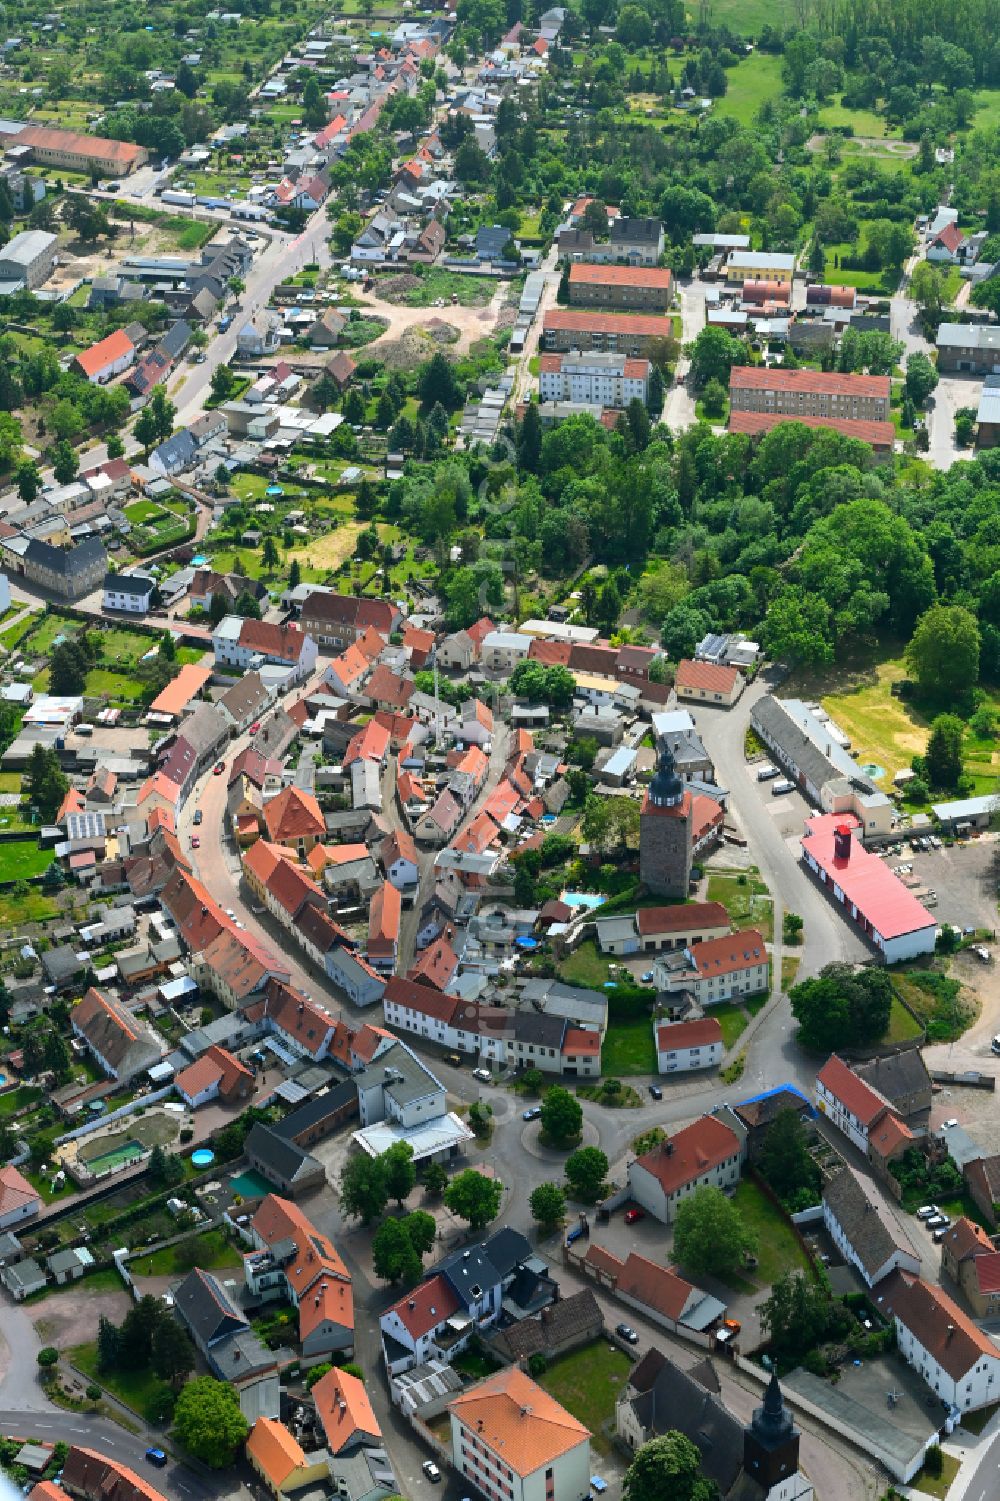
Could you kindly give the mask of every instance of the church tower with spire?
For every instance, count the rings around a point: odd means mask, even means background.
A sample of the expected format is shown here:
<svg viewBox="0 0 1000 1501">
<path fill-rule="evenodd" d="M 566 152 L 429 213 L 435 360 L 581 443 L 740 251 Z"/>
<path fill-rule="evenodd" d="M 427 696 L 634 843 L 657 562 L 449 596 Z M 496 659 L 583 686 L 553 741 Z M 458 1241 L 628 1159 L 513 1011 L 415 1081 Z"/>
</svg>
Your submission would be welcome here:
<svg viewBox="0 0 1000 1501">
<path fill-rule="evenodd" d="M 764 1496 L 798 1496 L 802 1487 L 788 1484 L 798 1473 L 800 1435 L 785 1404 L 776 1373 L 772 1372 L 762 1405 L 755 1409 L 750 1424 L 744 1429 L 744 1472 L 757 1482 Z"/>
<path fill-rule="evenodd" d="M 678 775 L 670 748 L 665 744 L 661 750 L 657 769 L 649 785 L 640 816 L 640 879 L 652 893 L 676 899 L 688 897 L 693 855 L 693 831 L 692 798 Z"/>
</svg>

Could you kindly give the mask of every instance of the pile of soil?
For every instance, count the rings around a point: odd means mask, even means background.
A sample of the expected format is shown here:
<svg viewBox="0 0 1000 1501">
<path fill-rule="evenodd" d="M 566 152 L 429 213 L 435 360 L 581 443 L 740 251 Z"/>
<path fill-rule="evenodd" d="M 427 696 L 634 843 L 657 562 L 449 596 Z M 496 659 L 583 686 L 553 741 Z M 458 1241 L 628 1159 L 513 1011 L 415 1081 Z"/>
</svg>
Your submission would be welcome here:
<svg viewBox="0 0 1000 1501">
<path fill-rule="evenodd" d="M 376 351 L 377 356 L 390 371 L 409 371 L 428 360 L 441 346 L 455 343 L 460 335 L 458 330 L 437 318 L 426 325 L 416 325 L 404 331 L 398 339 L 380 342 Z"/>
<path fill-rule="evenodd" d="M 407 294 L 418 289 L 422 285 L 421 278 L 411 273 L 399 273 L 383 278 L 378 278 L 376 284 L 376 293 L 387 301 L 404 301 Z"/>
</svg>

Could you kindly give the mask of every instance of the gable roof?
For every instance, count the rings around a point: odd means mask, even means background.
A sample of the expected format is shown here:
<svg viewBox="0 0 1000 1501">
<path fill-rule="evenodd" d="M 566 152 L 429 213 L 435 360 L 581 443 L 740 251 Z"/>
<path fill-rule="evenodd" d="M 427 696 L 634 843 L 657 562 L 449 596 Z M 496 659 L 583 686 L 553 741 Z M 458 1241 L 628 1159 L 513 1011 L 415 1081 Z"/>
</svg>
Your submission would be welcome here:
<svg viewBox="0 0 1000 1501">
<path fill-rule="evenodd" d="M 734 1131 L 713 1116 L 704 1115 L 650 1151 L 636 1158 L 634 1165 L 646 1170 L 656 1178 L 667 1196 L 740 1152 L 740 1142 Z"/>
<path fill-rule="evenodd" d="M 907 1255 L 919 1263 L 920 1259 L 912 1243 L 887 1210 L 873 1187 L 869 1187 L 850 1166 L 846 1165 L 823 1188 L 823 1202 L 842 1229 L 869 1280 L 874 1280 L 876 1275 L 896 1253 Z"/>
<path fill-rule="evenodd" d="M 941 1288 L 901 1272 L 897 1272 L 879 1288 L 878 1304 L 899 1320 L 920 1344 L 953 1380 L 961 1380 L 984 1357 L 1000 1363 L 1000 1349 Z"/>
<path fill-rule="evenodd" d="M 817 1084 L 822 1084 L 862 1126 L 870 1127 L 889 1106 L 881 1094 L 859 1078 L 844 1061 L 834 1053 L 817 1075 Z"/>
<path fill-rule="evenodd" d="M 312 1396 L 331 1454 L 338 1454 L 361 1435 L 377 1439 L 381 1437 L 381 1430 L 363 1381 L 345 1370 L 334 1367 L 323 1376 L 312 1389 Z"/>
<path fill-rule="evenodd" d="M 287 840 L 313 836 L 320 837 L 325 833 L 325 819 L 314 795 L 292 784 L 264 804 L 263 814 L 269 837 L 274 842 L 280 844 Z"/>
<path fill-rule="evenodd" d="M 589 1443 L 590 1431 L 515 1365 L 494 1374 L 452 1400 L 449 1410 L 484 1443 L 521 1477 L 531 1476 L 577 1446 Z"/>
<path fill-rule="evenodd" d="M 246 1441 L 246 1452 L 251 1461 L 255 1461 L 274 1492 L 280 1491 L 285 1481 L 306 1463 L 306 1455 L 293 1435 L 279 1422 L 268 1417 L 258 1417 Z"/>
</svg>

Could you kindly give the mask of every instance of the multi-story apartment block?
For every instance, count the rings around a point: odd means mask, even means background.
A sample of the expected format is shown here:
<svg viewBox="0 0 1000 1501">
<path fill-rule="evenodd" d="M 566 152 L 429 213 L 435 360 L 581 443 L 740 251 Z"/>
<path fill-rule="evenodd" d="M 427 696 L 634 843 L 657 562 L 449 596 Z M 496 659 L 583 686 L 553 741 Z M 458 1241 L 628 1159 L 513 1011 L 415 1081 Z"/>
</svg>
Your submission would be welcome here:
<svg viewBox="0 0 1000 1501">
<path fill-rule="evenodd" d="M 730 375 L 730 401 L 732 411 L 749 411 L 786 416 L 791 419 L 807 416 L 884 422 L 890 420 L 890 380 L 888 376 L 850 375 L 801 369 L 793 370 L 734 365 Z"/>
<path fill-rule="evenodd" d="M 614 353 L 584 353 L 546 354 L 540 357 L 539 391 L 542 402 L 570 400 L 608 408 L 625 409 L 634 398 L 646 402 L 650 369 L 649 361 Z"/>
</svg>

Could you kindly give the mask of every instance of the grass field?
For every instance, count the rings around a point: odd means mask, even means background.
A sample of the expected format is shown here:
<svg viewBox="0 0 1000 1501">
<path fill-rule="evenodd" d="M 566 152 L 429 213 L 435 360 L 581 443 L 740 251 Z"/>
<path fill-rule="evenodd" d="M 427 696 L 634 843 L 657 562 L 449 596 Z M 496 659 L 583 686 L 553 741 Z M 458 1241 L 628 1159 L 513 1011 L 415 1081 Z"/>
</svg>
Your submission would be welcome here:
<svg viewBox="0 0 1000 1501">
<path fill-rule="evenodd" d="M 33 1104 L 40 1098 L 42 1090 L 33 1086 L 20 1085 L 0 1095 L 0 1116 L 12 1116 L 23 1108 Z"/>
<path fill-rule="evenodd" d="M 220 1229 L 208 1231 L 173 1246 L 163 1248 L 148 1256 L 140 1256 L 132 1264 L 133 1273 L 141 1276 L 183 1274 L 195 1266 L 210 1271 L 229 1269 L 240 1265 L 240 1256 Z"/>
<path fill-rule="evenodd" d="M 845 108 L 839 100 L 835 103 L 820 109 L 816 117 L 816 123 L 819 128 L 828 130 L 844 126 L 851 126 L 856 136 L 870 137 L 878 139 L 887 135 L 886 122 L 883 117 L 870 110 L 859 108 L 855 109 Z"/>
<path fill-rule="evenodd" d="M 42 874 L 52 862 L 55 853 L 50 849 L 39 849 L 36 839 L 0 843 L 0 881 L 26 880 Z"/>
<path fill-rule="evenodd" d="M 748 1017 L 743 1007 L 734 1003 L 726 1003 L 711 1007 L 708 1014 L 719 1022 L 722 1029 L 723 1045 L 727 1051 L 734 1046 L 748 1025 Z"/>
<path fill-rule="evenodd" d="M 766 885 L 756 873 L 712 870 L 708 876 L 707 899 L 721 902 L 726 908 L 735 929 L 756 927 L 767 941 L 773 940 L 773 904 Z"/>
<path fill-rule="evenodd" d="M 943 1501 L 960 1468 L 961 1460 L 954 1455 L 942 1450 L 942 1470 L 939 1476 L 931 1476 L 925 1467 L 921 1468 L 912 1481 L 912 1486 L 915 1491 L 933 1496 Z"/>
<path fill-rule="evenodd" d="M 610 978 L 610 969 L 612 962 L 617 967 L 618 961 L 617 957 L 603 955 L 598 949 L 595 941 L 588 938 L 562 960 L 559 965 L 561 979 L 566 983 L 587 988 L 601 989 Z"/>
<path fill-rule="evenodd" d="M 924 753 L 928 736 L 927 722 L 907 703 L 891 694 L 891 686 L 907 674 L 902 660 L 891 660 L 876 665 L 855 688 L 824 695 L 823 706 L 839 726 L 850 738 L 862 761 L 876 764 L 885 769 L 885 775 L 875 779 L 888 787 L 895 772 L 909 767 L 912 757 Z"/>
<path fill-rule="evenodd" d="M 443 298 L 450 305 L 454 293 L 460 305 L 469 306 L 483 306 L 490 301 L 500 283 L 494 278 L 471 275 L 431 267 L 421 278 L 419 286 L 399 296 L 394 296 L 389 300 L 411 306 L 426 307 L 433 306 L 438 298 Z M 381 285 L 387 278 L 375 277 L 375 296 L 386 297 Z"/>
<path fill-rule="evenodd" d="M 712 0 L 709 6 L 710 24 L 717 27 L 727 26 L 737 34 L 753 38 L 768 24 L 780 28 L 792 23 L 794 16 L 791 0 Z M 698 24 L 702 11 L 698 5 L 687 5 L 686 14 L 692 28 Z"/>
<path fill-rule="evenodd" d="M 767 99 L 776 99 L 781 91 L 781 59 L 777 56 L 755 52 L 727 72 L 728 90 L 724 98 L 719 99 L 714 109 L 721 115 L 729 115 L 745 125 L 752 124 L 759 108 Z M 774 21 L 774 7 L 763 4 L 759 9 L 768 11 L 767 19 Z M 749 29 L 749 21 L 742 20 L 733 22 L 740 30 Z M 745 8 L 748 13 L 755 8 L 751 2 Z M 741 18 L 744 8 L 740 6 Z"/>
<path fill-rule="evenodd" d="M 353 555 L 359 534 L 366 528 L 359 522 L 353 521 L 344 523 L 330 532 L 291 551 L 286 556 L 286 567 L 294 560 L 299 560 L 304 580 L 308 581 L 307 573 L 310 569 L 317 576 L 334 569 Z"/>
<path fill-rule="evenodd" d="M 602 1072 L 605 1077 L 626 1077 L 632 1075 L 655 1075 L 657 1071 L 657 1061 L 652 1022 L 651 1018 L 644 1017 L 620 1021 L 611 1021 L 601 1050 Z"/>
<path fill-rule="evenodd" d="M 0 928 L 18 931 L 21 924 L 48 921 L 57 916 L 60 909 L 55 901 L 35 888 L 22 896 L 12 892 L 0 893 Z"/>
<path fill-rule="evenodd" d="M 890 295 L 895 289 L 898 279 L 890 274 L 879 271 L 849 270 L 834 262 L 854 253 L 854 246 L 844 243 L 825 247 L 825 262 L 824 279 L 828 284 L 855 288 L 861 291 Z"/>
<path fill-rule="evenodd" d="M 758 1186 L 749 1179 L 744 1179 L 736 1189 L 733 1201 L 747 1227 L 754 1231 L 758 1238 L 757 1265 L 753 1272 L 753 1279 L 761 1288 L 768 1287 L 784 1273 L 808 1269 L 808 1261 L 790 1226 L 781 1213 L 764 1195 Z"/>
<path fill-rule="evenodd" d="M 149 1368 L 133 1372 L 98 1372 L 96 1342 L 73 1346 L 69 1352 L 70 1359 L 86 1375 L 100 1384 L 149 1422 L 156 1422 L 159 1416 L 153 1404 L 162 1394 L 162 1383 Z"/>
<path fill-rule="evenodd" d="M 890 1013 L 889 1027 L 883 1040 L 888 1044 L 896 1044 L 920 1038 L 922 1031 L 920 1025 L 899 1001 L 894 996 Z"/>
<path fill-rule="evenodd" d="M 40 616 L 41 611 L 32 611 L 20 621 L 0 634 L 0 643 L 6 650 L 13 650 L 33 628 Z"/>
<path fill-rule="evenodd" d="M 554 1360 L 540 1379 L 540 1385 L 591 1431 L 593 1447 L 602 1454 L 610 1453 L 610 1440 L 605 1428 L 613 1421 L 616 1399 L 627 1380 L 631 1365 L 629 1357 L 621 1350 L 601 1339 L 591 1344 Z"/>
</svg>

